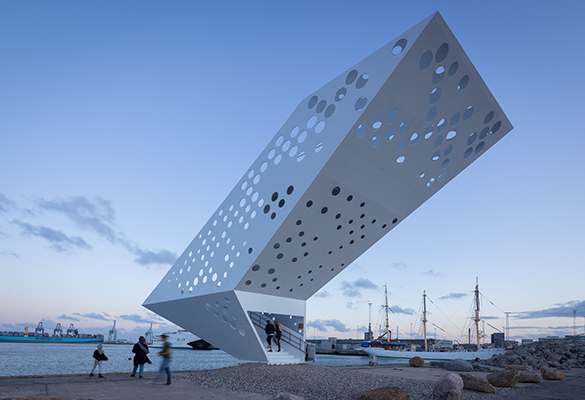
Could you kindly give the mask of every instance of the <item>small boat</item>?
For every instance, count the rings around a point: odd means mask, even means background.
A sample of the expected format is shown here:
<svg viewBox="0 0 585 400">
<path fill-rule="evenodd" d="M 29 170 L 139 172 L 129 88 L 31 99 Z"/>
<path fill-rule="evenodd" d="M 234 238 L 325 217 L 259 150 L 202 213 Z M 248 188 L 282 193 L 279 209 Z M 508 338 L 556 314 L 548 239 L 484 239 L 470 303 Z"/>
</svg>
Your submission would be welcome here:
<svg viewBox="0 0 585 400">
<path fill-rule="evenodd" d="M 391 342 L 391 338 L 388 321 L 388 311 L 387 288 L 385 287 L 386 307 L 386 333 L 377 339 L 378 340 L 387 335 L 388 342 L 366 342 L 362 343 L 363 350 L 369 355 L 381 358 L 402 359 L 409 359 L 416 356 L 428 361 L 445 361 L 457 359 L 463 359 L 467 361 L 480 360 L 486 360 L 497 354 L 503 354 L 506 350 L 502 348 L 482 348 L 480 344 L 479 317 L 479 289 L 476 281 L 475 294 L 475 316 L 474 320 L 476 325 L 477 339 L 475 351 L 469 351 L 465 349 L 429 349 L 427 343 L 426 320 L 426 292 L 423 292 L 423 323 L 425 351 L 415 351 L 412 347 L 408 346 L 403 343 Z M 375 343 L 380 343 L 376 346 L 371 345 Z"/>
</svg>

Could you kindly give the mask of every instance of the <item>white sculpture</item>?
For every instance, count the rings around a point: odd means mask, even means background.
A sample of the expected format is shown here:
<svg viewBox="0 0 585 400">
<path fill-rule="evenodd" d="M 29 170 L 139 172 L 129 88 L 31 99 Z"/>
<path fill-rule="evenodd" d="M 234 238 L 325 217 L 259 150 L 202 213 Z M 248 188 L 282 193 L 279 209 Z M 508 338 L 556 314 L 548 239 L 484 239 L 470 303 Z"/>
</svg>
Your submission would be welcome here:
<svg viewBox="0 0 585 400">
<path fill-rule="evenodd" d="M 268 353 L 263 330 L 267 318 L 276 319 L 284 328 L 282 346 L 292 362 L 304 361 L 306 301 L 328 282 L 511 130 L 512 126 L 439 13 L 435 13 L 303 100 L 143 304 L 147 308 L 240 359 L 273 362 L 279 354 Z"/>
</svg>

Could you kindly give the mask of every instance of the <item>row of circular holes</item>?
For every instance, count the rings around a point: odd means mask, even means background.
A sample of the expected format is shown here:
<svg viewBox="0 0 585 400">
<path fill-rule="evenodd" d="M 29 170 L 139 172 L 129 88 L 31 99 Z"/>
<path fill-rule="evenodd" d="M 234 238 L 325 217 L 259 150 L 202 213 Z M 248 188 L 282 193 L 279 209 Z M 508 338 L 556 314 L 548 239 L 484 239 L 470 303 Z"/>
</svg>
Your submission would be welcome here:
<svg viewBox="0 0 585 400">
<path fill-rule="evenodd" d="M 228 307 L 230 304 L 229 298 L 224 298 L 225 305 L 223 308 L 223 312 L 222 319 L 224 323 L 228 323 L 229 310 Z M 213 310 L 214 315 L 219 318 L 221 305 L 217 302 L 215 302 L 215 307 Z M 232 321 L 230 322 L 230 326 L 234 331 L 238 328 L 236 323 L 237 319 L 235 315 L 232 315 Z M 212 307 L 209 303 L 205 303 L 205 307 L 207 311 L 212 312 Z M 238 332 L 241 336 L 245 336 L 246 332 L 243 328 L 239 328 Z"/>
<path fill-rule="evenodd" d="M 340 187 L 335 187 L 332 191 L 332 195 L 337 196 L 341 191 Z M 257 272 L 261 267 L 257 264 L 252 267 L 252 271 Z M 321 214 L 326 214 L 328 211 L 328 207 L 323 207 L 321 210 Z M 268 274 L 272 274 L 276 272 L 275 268 L 268 269 Z M 310 199 L 306 204 L 308 208 L 312 207 L 313 203 Z M 281 244 L 277 242 L 273 246 L 274 249 L 279 249 Z M 284 255 L 280 253 L 276 255 L 276 259 L 282 259 Z M 349 195 L 346 200 L 349 201 L 353 201 L 353 195 Z M 288 237 L 285 242 L 289 243 L 293 241 L 292 237 Z M 300 231 L 298 235 L 301 237 L 305 235 L 305 231 Z M 247 280 L 244 285 L 251 285 L 253 281 Z M 302 224 L 302 220 L 297 220 L 296 225 L 298 226 Z M 396 217 L 391 223 L 395 224 L 399 221 Z M 290 260 L 294 262 L 298 261 L 298 257 L 295 257 Z M 335 219 L 340 219 L 342 214 L 338 213 Z M 268 285 L 262 282 L 261 287 L 264 288 Z M 365 207 L 365 202 L 360 203 L 360 207 Z M 338 225 L 336 230 L 340 230 L 343 226 Z M 276 282 L 278 278 L 273 278 L 271 282 Z M 382 229 L 386 228 L 388 224 L 383 224 Z M 301 247 L 305 246 L 307 242 L 302 242 Z M 302 255 L 305 257 L 310 254 L 306 252 Z M 360 218 L 365 218 L 365 214 L 361 214 Z M 313 238 L 314 241 L 319 240 L 317 236 Z M 349 242 L 350 245 L 354 243 L 354 239 Z M 352 224 L 354 220 L 349 220 L 348 223 Z M 365 239 L 365 235 L 361 235 L 361 239 Z M 276 286 L 276 290 L 280 290 L 280 286 Z M 361 225 L 360 229 L 365 228 L 365 225 Z M 373 219 L 372 222 L 373 225 L 377 220 Z M 328 254 L 331 255 L 333 251 L 329 251 Z M 342 244 L 339 248 L 340 249 L 344 248 Z M 349 232 L 353 235 L 353 230 Z M 301 282 L 300 287 L 304 286 Z M 293 292 L 292 288 L 288 291 Z M 344 264 L 340 265 L 344 267 Z M 322 265 L 318 268 L 322 268 Z M 334 269 L 330 270 L 334 272 Z M 310 274 L 313 271 L 309 271 Z M 301 276 L 298 277 L 300 280 Z"/>
</svg>

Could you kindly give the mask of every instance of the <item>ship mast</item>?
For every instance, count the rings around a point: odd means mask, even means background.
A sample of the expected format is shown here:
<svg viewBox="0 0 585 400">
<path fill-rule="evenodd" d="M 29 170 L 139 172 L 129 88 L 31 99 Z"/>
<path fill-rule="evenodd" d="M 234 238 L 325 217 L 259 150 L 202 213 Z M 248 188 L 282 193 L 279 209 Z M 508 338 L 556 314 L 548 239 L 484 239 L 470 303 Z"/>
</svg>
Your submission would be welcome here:
<svg viewBox="0 0 585 400">
<path fill-rule="evenodd" d="M 477 350 L 481 349 L 480 348 L 480 337 L 479 324 L 480 320 L 479 316 L 480 306 L 479 299 L 478 278 L 476 277 L 475 298 L 476 307 L 475 310 L 475 320 L 477 339 Z"/>
<path fill-rule="evenodd" d="M 427 322 L 426 315 L 426 291 L 423 291 L 423 320 L 422 318 L 423 325 L 424 337 L 425 351 L 428 351 L 427 339 L 426 322 Z"/>
<path fill-rule="evenodd" d="M 388 309 L 389 311 L 388 300 L 387 290 L 387 286 L 386 284 L 384 285 L 385 289 L 385 305 L 386 321 L 386 325 L 387 339 L 389 343 L 391 341 L 391 337 L 389 327 L 389 316 Z"/>
</svg>

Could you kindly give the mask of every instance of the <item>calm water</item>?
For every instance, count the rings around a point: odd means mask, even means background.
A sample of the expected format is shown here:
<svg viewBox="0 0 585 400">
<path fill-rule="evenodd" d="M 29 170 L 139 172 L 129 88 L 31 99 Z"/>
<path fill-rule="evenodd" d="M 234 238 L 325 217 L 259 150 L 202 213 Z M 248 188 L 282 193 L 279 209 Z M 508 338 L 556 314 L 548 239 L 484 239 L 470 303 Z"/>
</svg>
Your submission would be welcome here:
<svg viewBox="0 0 585 400">
<path fill-rule="evenodd" d="M 0 376 L 46 375 L 90 373 L 93 364 L 92 354 L 96 348 L 96 344 L 24 343 L 1 343 L 0 348 Z M 238 365 L 242 362 L 220 350 L 202 351 L 174 348 L 171 368 L 176 371 L 191 370 L 214 369 Z M 115 345 L 103 344 L 104 351 L 109 360 L 102 363 L 103 373 L 124 372 L 131 372 L 133 367 L 131 345 Z M 316 365 L 359 365 L 368 364 L 370 358 L 362 356 L 317 355 Z M 145 371 L 157 371 L 160 364 L 160 358 L 155 353 L 161 349 L 151 349 L 150 359 L 154 363 L 145 365 Z M 382 362 L 392 363 L 392 360 L 378 360 Z"/>
</svg>

